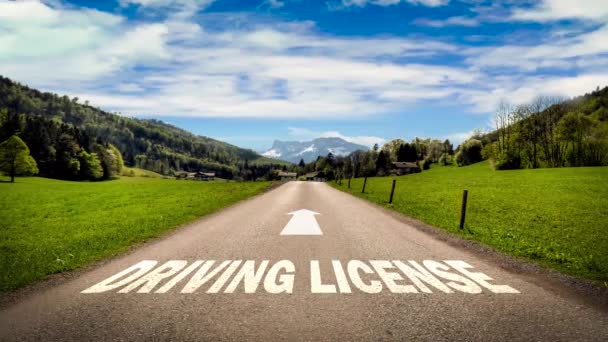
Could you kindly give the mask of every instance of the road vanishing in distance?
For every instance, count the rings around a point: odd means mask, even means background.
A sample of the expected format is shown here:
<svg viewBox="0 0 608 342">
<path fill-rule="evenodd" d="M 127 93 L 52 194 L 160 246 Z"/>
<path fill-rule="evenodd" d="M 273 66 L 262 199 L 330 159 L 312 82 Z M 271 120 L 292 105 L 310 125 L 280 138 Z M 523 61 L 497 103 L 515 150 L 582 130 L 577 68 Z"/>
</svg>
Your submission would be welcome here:
<svg viewBox="0 0 608 342">
<path fill-rule="evenodd" d="M 504 269 L 488 257 L 453 245 L 408 224 L 380 208 L 322 183 L 288 182 L 280 187 L 195 222 L 119 257 L 81 272 L 73 279 L 50 285 L 24 296 L 0 311 L 0 341 L 43 341 L 290 340 L 418 340 L 441 341 L 463 340 L 486 341 L 495 340 L 608 341 L 608 313 L 552 283 Z"/>
</svg>

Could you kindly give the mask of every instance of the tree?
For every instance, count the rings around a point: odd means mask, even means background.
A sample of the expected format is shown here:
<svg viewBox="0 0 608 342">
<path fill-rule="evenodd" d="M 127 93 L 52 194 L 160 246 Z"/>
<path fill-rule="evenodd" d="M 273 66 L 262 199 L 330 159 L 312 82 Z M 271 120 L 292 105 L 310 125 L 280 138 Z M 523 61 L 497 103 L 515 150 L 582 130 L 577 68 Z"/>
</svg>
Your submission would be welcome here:
<svg viewBox="0 0 608 342">
<path fill-rule="evenodd" d="M 303 159 L 302 157 L 298 165 L 300 168 L 304 168 L 305 167 L 305 163 Z"/>
<path fill-rule="evenodd" d="M 400 139 L 394 139 L 382 145 L 382 150 L 385 151 L 385 156 L 389 159 L 395 161 L 398 159 L 398 153 L 400 148 L 405 142 L 404 140 Z"/>
<path fill-rule="evenodd" d="M 96 153 L 97 157 L 101 163 L 103 171 L 103 178 L 108 179 L 116 176 L 121 173 L 123 166 L 123 161 L 121 153 L 119 152 L 117 148 L 110 144 L 107 147 L 100 144 L 94 144 L 92 148 L 93 152 Z M 162 159 L 155 159 L 154 164 L 153 171 L 163 174 L 167 173 L 169 170 L 169 162 L 164 158 Z"/>
<path fill-rule="evenodd" d="M 443 143 L 443 153 L 447 154 L 448 155 L 453 155 L 454 153 L 453 146 L 449 140 L 450 139 L 446 139 Z"/>
<path fill-rule="evenodd" d="M 416 162 L 417 160 L 417 152 L 416 148 L 413 144 L 405 143 L 400 146 L 397 156 L 397 161 L 402 162 Z"/>
<path fill-rule="evenodd" d="M 114 156 L 115 168 L 116 174 L 121 174 L 124 166 L 124 161 L 121 152 L 113 145 L 108 143 L 108 147 Z"/>
<path fill-rule="evenodd" d="M 0 144 L 0 171 L 6 172 L 11 178 L 11 183 L 13 183 L 15 175 L 32 175 L 38 173 L 38 169 L 35 161 L 30 154 L 29 148 L 27 146 L 18 136 L 14 135 Z"/>
<path fill-rule="evenodd" d="M 442 165 L 446 166 L 452 164 L 452 157 L 451 155 L 447 153 L 443 153 L 440 157 L 439 159 L 439 163 Z"/>
<path fill-rule="evenodd" d="M 381 150 L 378 155 L 378 156 L 376 160 L 376 173 L 379 175 L 386 175 L 386 174 L 388 170 L 388 159 L 386 158 L 385 151 Z"/>
<path fill-rule="evenodd" d="M 593 126 L 593 121 L 587 116 L 583 115 L 580 113 L 571 112 L 564 116 L 559 123 L 557 130 L 560 138 L 562 140 L 566 143 L 566 149 L 570 143 L 573 145 L 568 158 L 572 166 L 577 166 L 584 165 L 584 146 Z"/>
<path fill-rule="evenodd" d="M 470 139 L 462 144 L 456 156 L 456 161 L 459 166 L 464 166 L 472 164 L 481 161 L 482 157 L 481 152 L 483 147 L 481 141 L 474 139 Z"/>
<path fill-rule="evenodd" d="M 101 163 L 99 159 L 95 153 L 89 153 L 83 150 L 80 157 L 80 178 L 88 180 L 97 180 L 101 179 L 104 175 L 103 170 Z"/>
<path fill-rule="evenodd" d="M 53 176 L 64 179 L 76 179 L 79 173 L 80 167 L 80 162 L 78 158 L 82 150 L 75 140 L 74 137 L 64 132 L 59 138 L 57 145 L 55 166 L 53 169 Z"/>
</svg>

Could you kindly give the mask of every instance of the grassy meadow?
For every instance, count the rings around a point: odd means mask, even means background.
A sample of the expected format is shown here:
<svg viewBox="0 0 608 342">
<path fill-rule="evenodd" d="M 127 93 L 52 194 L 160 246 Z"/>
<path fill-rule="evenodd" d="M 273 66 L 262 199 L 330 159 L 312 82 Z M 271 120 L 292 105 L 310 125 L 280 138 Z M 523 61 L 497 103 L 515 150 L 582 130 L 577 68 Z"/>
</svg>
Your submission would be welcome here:
<svg viewBox="0 0 608 342">
<path fill-rule="evenodd" d="M 382 177 L 368 178 L 365 194 L 361 194 L 363 178 L 352 179 L 350 191 L 345 180 L 339 185 L 332 183 L 334 187 L 379 204 L 387 206 L 406 215 L 470 239 L 479 241 L 503 252 L 528 259 L 571 275 L 604 282 L 608 281 L 608 167 L 590 167 L 500 171 L 493 171 L 487 161 L 465 167 L 432 165 L 432 169 L 421 173 L 397 177 Z M 465 230 L 458 229 L 463 189 L 469 190 Z M 388 203 L 392 179 L 397 179 L 395 194 L 392 206 Z"/>
<path fill-rule="evenodd" d="M 0 292 L 6 292 L 43 278 L 51 274 L 76 268 L 126 250 L 130 245 L 159 235 L 181 224 L 191 221 L 260 192 L 269 186 L 269 182 L 201 182 L 139 177 L 126 177 L 116 180 L 101 182 L 74 182 L 32 177 L 28 178 L 17 178 L 15 184 L 0 182 Z"/>
</svg>

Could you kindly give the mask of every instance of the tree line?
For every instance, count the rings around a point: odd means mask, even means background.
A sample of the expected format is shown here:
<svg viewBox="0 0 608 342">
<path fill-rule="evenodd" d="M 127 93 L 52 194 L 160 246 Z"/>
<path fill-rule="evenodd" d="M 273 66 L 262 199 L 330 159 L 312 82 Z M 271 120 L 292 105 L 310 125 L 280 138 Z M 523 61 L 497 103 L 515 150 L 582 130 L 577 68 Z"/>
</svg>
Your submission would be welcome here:
<svg viewBox="0 0 608 342">
<path fill-rule="evenodd" d="M 491 160 L 496 169 L 519 169 L 524 168 L 594 166 L 608 165 L 608 87 L 570 100 L 557 97 L 538 97 L 528 104 L 514 106 L 504 101 L 498 106 L 495 116 L 496 129 L 491 133 L 473 138 L 465 143 L 480 148 L 481 158 Z"/>
<path fill-rule="evenodd" d="M 446 140 L 415 138 L 410 143 L 400 139 L 394 139 L 384 144 L 381 149 L 377 143 L 371 150 L 365 151 L 361 150 L 355 151 L 345 156 L 336 156 L 330 153 L 326 156 L 320 156 L 314 161 L 306 164 L 302 159 L 299 164 L 289 169 L 300 174 L 304 174 L 312 172 L 322 172 L 326 179 L 332 180 L 338 178 L 385 176 L 390 174 L 393 167 L 393 162 L 408 162 L 418 164 L 421 170 L 428 170 L 434 162 L 446 165 L 453 164 L 455 151 L 451 142 Z"/>
<path fill-rule="evenodd" d="M 216 172 L 218 177 L 230 179 L 260 177 L 268 173 L 268 169 L 281 166 L 276 165 L 253 165 L 253 161 L 261 157 L 257 153 L 206 137 L 195 135 L 159 120 L 144 120 L 108 113 L 92 106 L 88 102 L 80 103 L 78 98 L 71 98 L 32 89 L 0 76 L 0 143 L 13 135 L 18 135 L 28 146 L 43 176 L 64 179 L 85 179 L 94 178 L 98 175 L 95 158 L 91 153 L 95 153 L 103 169 L 105 164 L 103 159 L 109 149 L 115 148 L 120 153 L 125 165 L 149 170 L 165 175 L 172 175 L 179 171 L 199 171 Z M 107 178 L 109 173 L 104 171 L 102 178 Z M 77 163 L 85 168 L 77 167 Z"/>
<path fill-rule="evenodd" d="M 11 176 L 12 182 L 15 175 L 39 174 L 46 177 L 70 180 L 101 180 L 113 178 L 121 173 L 124 163 L 120 151 L 113 145 L 99 139 L 93 140 L 85 133 L 73 126 L 57 121 L 47 120 L 42 117 L 34 117 L 22 115 L 11 116 L 6 109 L 1 109 L 0 114 L 0 142 L 4 141 L 0 146 L 0 170 Z"/>
</svg>

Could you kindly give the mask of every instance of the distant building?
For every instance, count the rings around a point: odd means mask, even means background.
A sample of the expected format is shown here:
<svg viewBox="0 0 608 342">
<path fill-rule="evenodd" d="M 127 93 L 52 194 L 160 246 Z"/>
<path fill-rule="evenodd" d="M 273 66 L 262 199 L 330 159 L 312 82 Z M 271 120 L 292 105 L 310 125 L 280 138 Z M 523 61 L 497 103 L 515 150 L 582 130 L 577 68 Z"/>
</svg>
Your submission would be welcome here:
<svg viewBox="0 0 608 342">
<path fill-rule="evenodd" d="M 392 161 L 391 166 L 390 174 L 397 175 L 403 175 L 413 173 L 417 173 L 421 171 L 420 168 L 417 163 L 413 162 L 393 162 Z"/>
<path fill-rule="evenodd" d="M 198 171 L 200 172 L 185 172 L 181 173 L 176 176 L 176 179 L 194 180 L 207 181 L 213 181 L 215 177 L 215 173 L 213 172 L 202 172 Z"/>
<path fill-rule="evenodd" d="M 297 176 L 297 173 L 289 172 L 284 172 L 282 171 L 278 173 L 278 177 L 280 177 L 281 181 L 287 181 L 296 180 Z"/>
<path fill-rule="evenodd" d="M 305 177 L 307 181 L 324 182 L 326 181 L 326 177 L 324 173 L 321 171 L 317 171 L 319 172 L 312 172 L 305 175 Z"/>
<path fill-rule="evenodd" d="M 215 177 L 215 173 L 213 172 L 197 172 L 195 175 L 195 179 L 205 181 L 213 181 Z"/>
</svg>

